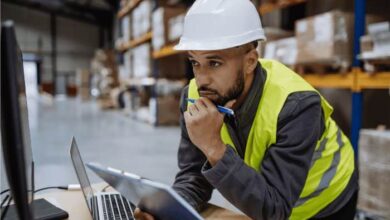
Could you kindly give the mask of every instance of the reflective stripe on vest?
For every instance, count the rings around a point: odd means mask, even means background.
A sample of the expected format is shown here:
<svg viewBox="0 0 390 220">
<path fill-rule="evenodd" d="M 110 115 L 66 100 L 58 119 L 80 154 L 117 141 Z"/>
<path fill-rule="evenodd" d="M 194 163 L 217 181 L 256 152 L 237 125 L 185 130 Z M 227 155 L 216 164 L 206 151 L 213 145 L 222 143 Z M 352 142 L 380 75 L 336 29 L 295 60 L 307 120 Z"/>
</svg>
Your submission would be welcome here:
<svg viewBox="0 0 390 220">
<path fill-rule="evenodd" d="M 324 115 L 325 129 L 321 137 L 318 141 L 314 153 L 312 157 L 310 169 L 300 196 L 296 202 L 289 219 L 307 219 L 313 216 L 337 198 L 345 188 L 354 170 L 354 156 L 352 147 L 348 139 L 342 132 L 330 116 L 331 116 L 333 109 L 321 95 L 321 104 Z M 277 141 L 277 122 L 279 114 L 288 96 L 294 92 L 305 91 L 317 91 L 298 75 L 277 61 L 260 59 L 261 67 L 266 71 L 266 79 L 256 115 L 249 133 L 245 150 L 244 162 L 248 165 L 261 173 L 261 163 L 268 148 Z M 221 137 L 224 142 L 235 148 L 232 140 L 225 124 L 221 128 Z M 195 79 L 190 81 L 188 96 L 190 98 L 199 98 Z"/>
</svg>

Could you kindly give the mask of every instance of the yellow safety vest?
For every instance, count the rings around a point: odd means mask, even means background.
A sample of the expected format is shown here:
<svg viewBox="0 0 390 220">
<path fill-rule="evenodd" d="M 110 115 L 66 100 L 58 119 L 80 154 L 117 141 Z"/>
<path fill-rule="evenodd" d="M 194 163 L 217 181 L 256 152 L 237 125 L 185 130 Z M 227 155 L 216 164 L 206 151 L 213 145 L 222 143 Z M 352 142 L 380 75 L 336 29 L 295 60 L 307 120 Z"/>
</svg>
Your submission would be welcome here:
<svg viewBox="0 0 390 220">
<path fill-rule="evenodd" d="M 291 213 L 290 219 L 307 219 L 312 217 L 338 197 L 347 185 L 354 170 L 354 156 L 353 149 L 348 139 L 339 128 L 331 117 L 333 109 L 327 101 L 321 95 L 321 104 L 324 115 L 325 129 L 321 137 L 318 141 L 311 162 L 311 166 L 304 186 L 299 198 L 296 202 Z M 317 91 L 297 74 L 279 62 L 272 60 L 259 59 L 261 66 L 266 70 L 267 76 L 264 86 L 262 95 L 247 141 L 245 152 L 244 160 L 247 165 L 260 172 L 261 163 L 268 148 L 277 141 L 277 123 L 279 114 L 288 96 L 294 92 L 307 91 Z M 221 130 L 221 137 L 224 143 L 229 145 L 236 149 L 227 129 L 226 124 L 224 124 Z M 195 80 L 193 78 L 190 83 L 188 97 L 195 99 L 199 97 Z"/>
</svg>

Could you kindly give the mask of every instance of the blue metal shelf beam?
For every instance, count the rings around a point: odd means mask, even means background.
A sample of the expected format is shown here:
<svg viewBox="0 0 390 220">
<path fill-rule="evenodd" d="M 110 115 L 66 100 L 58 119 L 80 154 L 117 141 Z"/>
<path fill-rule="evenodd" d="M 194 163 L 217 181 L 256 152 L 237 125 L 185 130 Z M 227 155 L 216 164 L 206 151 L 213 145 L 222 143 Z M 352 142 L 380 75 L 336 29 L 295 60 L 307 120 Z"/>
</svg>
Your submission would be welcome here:
<svg viewBox="0 0 390 220">
<path fill-rule="evenodd" d="M 353 59 L 353 67 L 361 67 L 361 62 L 357 58 L 357 56 L 360 52 L 360 37 L 364 35 L 365 31 L 365 24 L 366 4 L 366 0 L 354 0 L 354 12 L 355 17 L 354 24 L 354 36 Z M 358 148 L 359 134 L 362 124 L 363 95 L 361 91 L 353 91 L 352 98 L 352 111 L 351 134 L 351 141 L 355 151 L 355 156 L 358 157 Z"/>
</svg>

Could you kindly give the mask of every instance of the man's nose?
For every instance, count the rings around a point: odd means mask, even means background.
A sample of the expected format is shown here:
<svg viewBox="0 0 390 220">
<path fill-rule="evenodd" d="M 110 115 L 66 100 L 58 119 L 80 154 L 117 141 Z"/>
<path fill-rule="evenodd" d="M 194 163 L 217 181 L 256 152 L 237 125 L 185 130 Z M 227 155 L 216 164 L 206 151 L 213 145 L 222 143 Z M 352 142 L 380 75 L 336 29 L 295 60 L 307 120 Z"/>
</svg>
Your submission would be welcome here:
<svg viewBox="0 0 390 220">
<path fill-rule="evenodd" d="M 209 85 L 211 82 L 211 78 L 207 71 L 203 69 L 201 69 L 195 73 L 195 77 L 198 87 L 205 86 Z"/>
</svg>

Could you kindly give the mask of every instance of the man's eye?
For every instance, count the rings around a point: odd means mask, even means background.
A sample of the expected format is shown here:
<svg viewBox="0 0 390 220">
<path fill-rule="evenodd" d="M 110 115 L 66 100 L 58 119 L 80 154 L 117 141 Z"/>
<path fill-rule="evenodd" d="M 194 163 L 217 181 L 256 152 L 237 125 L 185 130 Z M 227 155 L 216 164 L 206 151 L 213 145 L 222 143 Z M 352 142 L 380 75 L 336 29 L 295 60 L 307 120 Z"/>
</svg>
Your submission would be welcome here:
<svg viewBox="0 0 390 220">
<path fill-rule="evenodd" d="M 193 60 L 190 60 L 191 65 L 194 66 L 198 66 L 199 64 L 199 63 Z"/>
<path fill-rule="evenodd" d="M 221 66 L 221 63 L 219 62 L 214 61 L 210 61 L 209 65 L 212 67 L 217 67 Z"/>
</svg>

